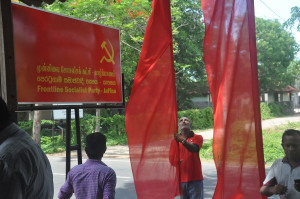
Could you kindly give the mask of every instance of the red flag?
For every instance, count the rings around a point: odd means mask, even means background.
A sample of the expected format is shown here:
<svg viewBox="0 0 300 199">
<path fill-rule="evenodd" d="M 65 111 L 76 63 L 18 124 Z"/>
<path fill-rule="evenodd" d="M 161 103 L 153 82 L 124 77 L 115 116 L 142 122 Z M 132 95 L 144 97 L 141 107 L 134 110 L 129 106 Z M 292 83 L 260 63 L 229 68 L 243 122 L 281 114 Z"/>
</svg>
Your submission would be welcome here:
<svg viewBox="0 0 300 199">
<path fill-rule="evenodd" d="M 206 28 L 204 44 L 204 57 L 212 98 L 214 110 L 214 123 L 213 153 L 217 171 L 218 180 L 213 199 L 237 199 L 244 198 L 251 199 L 266 198 L 260 195 L 259 190 L 265 176 L 262 139 L 260 111 L 260 103 L 258 81 L 258 75 L 256 49 L 254 7 L 254 0 L 201 0 Z"/>
<path fill-rule="evenodd" d="M 173 135 L 177 130 L 177 119 L 176 96 L 174 67 L 173 56 L 170 5 L 170 0 L 154 0 L 152 4 L 153 9 L 145 32 L 144 41 L 139 61 L 129 102 L 126 111 L 126 126 L 131 164 L 137 195 L 139 199 L 154 198 L 160 198 L 165 199 L 172 198 L 178 187 L 178 181 L 176 175 L 176 169 L 169 163 L 169 151 Z"/>
</svg>

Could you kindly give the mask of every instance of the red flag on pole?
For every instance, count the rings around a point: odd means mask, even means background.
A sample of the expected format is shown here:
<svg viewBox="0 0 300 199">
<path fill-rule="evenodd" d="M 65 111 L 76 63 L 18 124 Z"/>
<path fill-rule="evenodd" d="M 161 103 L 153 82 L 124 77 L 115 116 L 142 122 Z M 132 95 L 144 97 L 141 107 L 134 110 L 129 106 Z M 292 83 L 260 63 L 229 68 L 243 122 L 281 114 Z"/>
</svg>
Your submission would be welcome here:
<svg viewBox="0 0 300 199">
<path fill-rule="evenodd" d="M 125 119 L 126 125 L 130 158 L 136 191 L 139 199 L 156 198 L 160 198 L 164 199 L 173 198 L 174 194 L 178 188 L 178 181 L 175 168 L 169 163 L 169 151 L 173 135 L 177 130 L 177 119 L 176 96 L 174 67 L 173 56 L 170 5 L 170 0 L 154 0 L 152 4 L 153 9 L 145 32 L 144 41 L 140 57 L 129 102 L 127 106 Z"/>
<path fill-rule="evenodd" d="M 213 199 L 245 198 L 250 199 L 266 198 L 260 195 L 259 190 L 265 176 L 262 139 L 260 111 L 260 99 L 259 94 L 255 31 L 254 4 L 253 0 L 201 0 L 206 28 L 204 44 L 204 57 L 214 110 L 214 123 L 213 154 L 217 170 L 218 181 Z"/>
</svg>

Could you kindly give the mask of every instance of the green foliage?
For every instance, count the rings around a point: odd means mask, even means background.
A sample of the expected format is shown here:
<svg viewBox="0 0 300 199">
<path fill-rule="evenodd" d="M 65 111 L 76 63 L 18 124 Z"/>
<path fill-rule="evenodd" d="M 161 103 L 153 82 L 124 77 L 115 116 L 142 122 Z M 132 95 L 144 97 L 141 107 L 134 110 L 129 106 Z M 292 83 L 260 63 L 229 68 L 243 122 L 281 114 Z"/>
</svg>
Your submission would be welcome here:
<svg viewBox="0 0 300 199">
<path fill-rule="evenodd" d="M 208 85 L 203 58 L 203 45 L 205 29 L 201 6 L 201 2 L 198 0 L 176 0 L 172 2 L 172 9 L 173 43 L 174 55 L 175 75 L 177 99 L 178 110 L 186 110 L 194 107 L 191 98 L 201 92 L 199 88 L 196 88 L 200 85 Z"/>
<path fill-rule="evenodd" d="M 292 7 L 291 10 L 291 16 L 285 23 L 285 25 L 291 28 L 295 26 L 296 26 L 298 31 L 300 32 L 300 7 L 294 6 L 296 7 Z"/>
<path fill-rule="evenodd" d="M 268 119 L 272 118 L 271 111 L 271 110 L 267 104 L 263 102 L 264 103 L 260 103 L 261 117 L 262 120 Z"/>
<path fill-rule="evenodd" d="M 267 105 L 267 104 L 263 102 L 263 103 L 260 104 L 261 114 L 261 118 L 262 120 L 269 119 L 274 117 L 278 117 L 288 115 L 288 114 L 285 110 L 285 106 L 280 103 L 278 103 L 272 102 Z"/>
<path fill-rule="evenodd" d="M 202 159 L 209 160 L 213 160 L 213 151 L 212 149 L 213 141 L 212 139 L 208 142 L 204 142 L 202 147 L 200 151 L 200 158 Z"/>
<path fill-rule="evenodd" d="M 279 103 L 277 103 L 271 102 L 273 103 L 269 103 L 268 106 L 269 107 L 271 112 L 271 116 L 276 117 L 287 115 L 287 112 L 286 114 L 285 109 L 283 105 Z"/>
<path fill-rule="evenodd" d="M 284 152 L 281 146 L 281 142 L 282 134 L 284 130 L 281 131 L 277 128 L 273 129 L 271 129 L 263 130 L 263 142 L 264 154 L 264 158 L 266 162 L 271 163 L 275 160 L 279 158 L 283 158 L 284 156 Z"/>
<path fill-rule="evenodd" d="M 203 129 L 212 128 L 214 123 L 213 115 L 213 111 L 211 107 L 207 107 L 207 108 L 201 110 L 199 109 L 192 109 L 184 111 L 180 111 L 178 112 L 178 116 L 179 118 L 184 117 L 188 117 L 191 121 L 193 130 L 194 129 Z"/>
<path fill-rule="evenodd" d="M 31 120 L 27 121 L 18 121 L 18 123 L 19 127 L 25 131 L 31 136 L 32 136 L 33 121 Z"/>
<path fill-rule="evenodd" d="M 100 117 L 100 132 L 106 135 L 107 139 L 107 146 L 116 145 L 124 145 L 128 143 L 127 138 L 125 126 L 125 116 L 123 115 L 116 114 L 110 117 Z M 66 130 L 62 139 L 61 131 L 56 129 L 52 129 L 52 124 L 55 125 L 55 122 L 50 120 L 42 120 L 41 139 L 41 147 L 45 153 L 53 153 L 65 151 Z M 84 114 L 84 117 L 80 119 L 80 127 L 82 148 L 86 147 L 85 146 L 85 137 L 90 134 L 94 132 L 96 124 L 96 116 L 88 114 Z M 33 120 L 23 122 L 25 121 L 19 122 L 20 128 L 24 130 L 30 134 L 32 132 Z M 77 145 L 76 131 L 76 127 L 75 120 L 71 120 L 71 145 Z"/>
<path fill-rule="evenodd" d="M 127 145 L 128 143 L 127 138 L 127 134 L 124 134 L 118 135 L 114 133 L 108 133 L 107 135 L 106 133 L 107 139 L 107 146 L 123 145 Z"/>
<path fill-rule="evenodd" d="M 283 132 L 287 129 L 293 129 L 300 130 L 300 122 L 293 122 L 295 123 L 290 123 L 281 125 L 274 128 L 267 129 L 262 131 L 263 139 L 264 157 L 265 161 L 269 164 L 272 164 L 274 160 L 278 159 L 279 158 L 283 158 L 284 156 L 285 155 L 281 145 Z"/>
<path fill-rule="evenodd" d="M 51 137 L 45 136 L 41 136 L 41 147 L 43 151 L 47 154 L 48 153 L 55 153 L 65 151 L 65 144 L 62 140 L 61 134 L 57 136 Z"/>
<path fill-rule="evenodd" d="M 100 132 L 106 135 L 107 137 L 107 145 L 126 144 L 127 142 L 126 132 L 125 125 L 125 116 L 116 114 L 111 117 L 100 117 Z M 96 117 L 93 115 L 88 114 L 84 114 L 84 117 L 80 119 L 80 123 L 81 127 L 80 126 L 81 136 L 81 142 L 84 147 L 84 145 L 85 137 L 90 134 L 94 132 L 96 125 Z M 75 120 L 73 120 L 71 124 L 72 136 L 71 138 L 71 142 L 74 146 L 76 143 L 76 135 Z"/>
<path fill-rule="evenodd" d="M 256 18 L 256 26 L 257 48 L 258 69 L 259 79 L 259 83 L 261 91 L 271 90 L 278 89 L 294 84 L 294 80 L 297 74 L 296 72 L 299 68 L 299 64 L 296 68 L 289 68 L 290 63 L 294 60 L 295 56 L 299 49 L 297 43 L 291 33 L 285 30 L 283 25 L 282 25 L 276 20 L 267 20 L 259 18 Z"/>
</svg>

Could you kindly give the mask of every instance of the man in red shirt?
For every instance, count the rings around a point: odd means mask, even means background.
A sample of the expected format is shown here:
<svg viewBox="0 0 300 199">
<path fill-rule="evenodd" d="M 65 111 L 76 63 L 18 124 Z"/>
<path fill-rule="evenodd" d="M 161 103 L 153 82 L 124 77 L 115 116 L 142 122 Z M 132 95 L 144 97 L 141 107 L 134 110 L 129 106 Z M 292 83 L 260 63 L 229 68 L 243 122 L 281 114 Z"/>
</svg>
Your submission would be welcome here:
<svg viewBox="0 0 300 199">
<path fill-rule="evenodd" d="M 181 132 L 180 134 L 174 133 L 174 140 L 172 141 L 170 153 L 170 160 L 173 165 L 177 164 L 173 161 L 180 160 L 180 174 L 181 178 L 183 199 L 203 199 L 204 195 L 203 190 L 203 179 L 201 161 L 200 162 L 199 152 L 202 146 L 203 142 L 203 137 L 200 135 L 196 135 L 191 129 L 191 124 L 190 120 L 186 117 L 182 117 L 179 121 L 178 125 Z M 179 158 L 176 157 L 178 153 L 176 150 L 177 142 L 179 143 Z"/>
</svg>

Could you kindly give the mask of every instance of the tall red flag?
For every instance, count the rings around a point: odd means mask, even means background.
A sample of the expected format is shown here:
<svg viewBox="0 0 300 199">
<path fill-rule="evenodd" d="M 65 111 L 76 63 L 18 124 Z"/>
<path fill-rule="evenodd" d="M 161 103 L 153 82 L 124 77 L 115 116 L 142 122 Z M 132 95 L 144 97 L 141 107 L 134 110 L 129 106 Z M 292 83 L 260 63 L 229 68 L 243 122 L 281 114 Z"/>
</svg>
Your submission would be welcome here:
<svg viewBox="0 0 300 199">
<path fill-rule="evenodd" d="M 204 57 L 207 73 L 214 109 L 214 125 L 213 154 L 217 170 L 218 181 L 213 199 L 238 199 L 242 198 L 253 199 L 266 198 L 260 195 L 259 190 L 265 176 L 262 139 L 260 111 L 260 103 L 258 81 L 258 75 L 256 49 L 255 28 L 254 5 L 253 0 L 201 0 L 206 28 L 204 44 Z"/>
<path fill-rule="evenodd" d="M 170 5 L 170 0 L 154 0 L 152 4 L 153 9 L 145 32 L 144 41 L 139 61 L 129 102 L 127 106 L 125 118 L 131 164 L 137 195 L 139 199 L 156 198 L 166 199 L 171 198 L 178 188 L 178 181 L 176 175 L 176 169 L 169 163 L 169 151 L 173 135 L 177 130 L 177 119 L 176 96 L 174 66 L 173 58 L 172 37 Z"/>
</svg>

